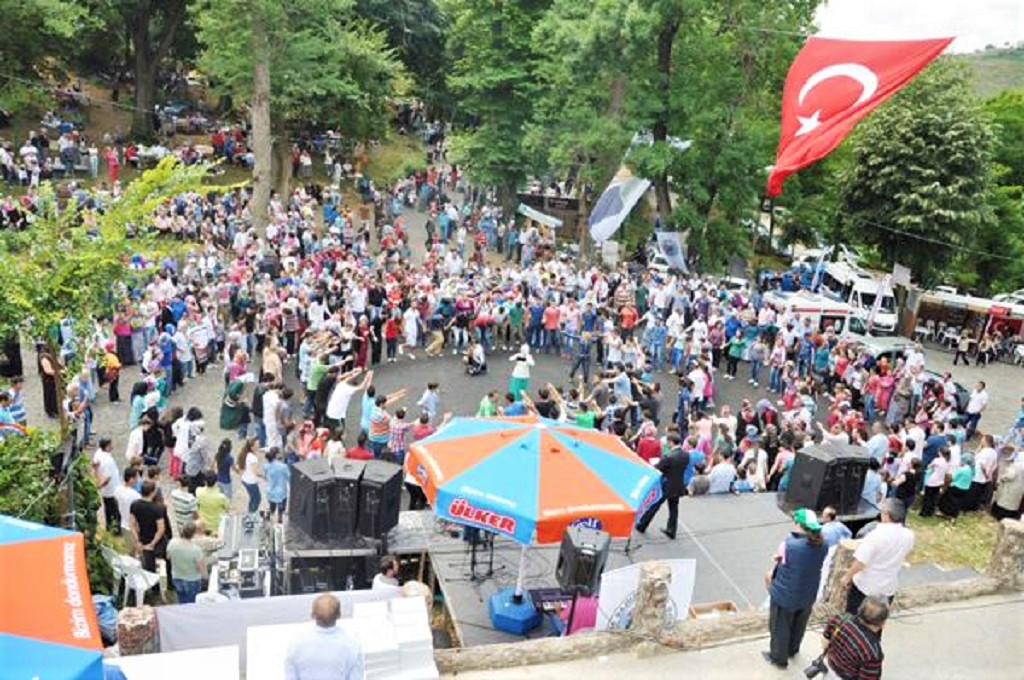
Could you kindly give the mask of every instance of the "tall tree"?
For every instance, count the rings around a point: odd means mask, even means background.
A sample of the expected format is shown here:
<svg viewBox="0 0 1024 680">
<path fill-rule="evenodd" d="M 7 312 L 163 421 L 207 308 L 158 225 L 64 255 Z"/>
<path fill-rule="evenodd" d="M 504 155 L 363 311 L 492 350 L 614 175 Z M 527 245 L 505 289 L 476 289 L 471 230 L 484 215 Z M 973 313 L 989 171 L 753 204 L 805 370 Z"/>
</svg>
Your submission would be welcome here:
<svg viewBox="0 0 1024 680">
<path fill-rule="evenodd" d="M 381 31 L 354 14 L 351 0 L 297 0 L 284 4 L 271 0 L 220 0 L 199 6 L 195 14 L 202 51 L 199 62 L 211 73 L 217 74 L 217 88 L 238 100 L 251 102 L 253 121 L 252 147 L 257 160 L 254 172 L 254 219 L 258 228 L 266 227 L 265 206 L 273 185 L 272 166 L 276 158 L 282 190 L 287 187 L 291 169 L 288 155 L 292 134 L 315 127 L 331 128 L 358 140 L 381 133 L 388 123 L 388 102 L 403 71 Z"/>
<path fill-rule="evenodd" d="M 980 229 L 993 218 L 987 202 L 991 181 L 990 163 L 995 138 L 992 124 L 971 92 L 968 73 L 962 65 L 949 60 L 940 60 L 921 73 L 912 83 L 872 114 L 854 133 L 852 164 L 840 179 L 843 190 L 842 224 L 848 233 L 860 235 L 865 243 L 877 245 L 888 264 L 899 262 L 910 267 L 918 280 L 927 286 L 935 282 L 960 249 L 971 249 Z"/>
<path fill-rule="evenodd" d="M 622 3 L 611 0 L 556 1 L 533 34 L 538 53 L 539 88 L 527 139 L 529 150 L 547 149 L 547 163 L 562 167 L 574 156 L 598 160 L 606 179 L 625 152 L 636 174 L 653 180 L 662 226 L 688 232 L 690 257 L 708 268 L 720 268 L 730 256 L 744 253 L 751 238 L 742 223 L 756 216 L 767 166 L 776 140 L 779 100 L 784 73 L 803 40 L 798 35 L 811 29 L 817 0 L 797 0 L 768 4 L 751 0 L 631 0 Z M 628 150 L 629 139 L 638 131 L 651 133 L 654 143 Z M 671 136 L 693 141 L 689 150 L 681 151 L 671 143 Z"/>
<path fill-rule="evenodd" d="M 358 16 L 363 17 L 382 27 L 386 31 L 387 42 L 415 81 L 416 95 L 433 108 L 441 110 L 450 109 L 450 102 L 446 101 L 447 88 L 445 82 L 447 63 L 445 43 L 450 25 L 448 16 L 436 0 L 356 0 L 355 10 Z"/>
<path fill-rule="evenodd" d="M 151 139 L 154 133 L 153 118 L 158 70 L 162 61 L 173 44 L 179 30 L 185 22 L 188 14 L 188 0 L 120 0 L 117 5 L 123 17 L 131 45 L 134 82 L 134 106 L 131 131 L 134 137 L 140 139 Z"/>
<path fill-rule="evenodd" d="M 500 202 L 511 208 L 515 193 L 524 180 L 531 166 L 522 151 L 522 137 L 525 125 L 531 118 L 533 105 L 535 45 L 531 39 L 532 29 L 550 4 L 550 0 L 450 0 L 447 9 L 453 21 L 448 43 L 452 64 L 448 82 L 458 103 L 458 117 L 464 126 L 452 136 L 452 158 L 464 166 L 470 179 L 478 183 L 496 187 Z"/>
<path fill-rule="evenodd" d="M 3 37 L 0 41 L 0 62 L 7 77 L 0 79 L 0 104 L 7 106 L 11 91 L 40 86 L 39 78 L 43 73 L 62 68 L 75 50 L 74 37 L 79 26 L 88 21 L 87 13 L 76 3 L 69 0 L 37 0 L 31 3 L 20 0 L 0 0 L 0 15 L 3 21 Z"/>
</svg>

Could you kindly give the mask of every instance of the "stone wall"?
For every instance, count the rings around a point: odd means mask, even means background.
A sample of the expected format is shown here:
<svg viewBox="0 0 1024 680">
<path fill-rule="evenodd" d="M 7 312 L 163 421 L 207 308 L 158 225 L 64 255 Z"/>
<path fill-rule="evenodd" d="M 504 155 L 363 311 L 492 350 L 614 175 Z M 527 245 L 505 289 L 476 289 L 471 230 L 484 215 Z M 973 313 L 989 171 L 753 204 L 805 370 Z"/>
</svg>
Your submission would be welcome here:
<svg viewBox="0 0 1024 680">
<path fill-rule="evenodd" d="M 438 667 L 442 674 L 567 661 L 603 654 L 631 652 L 641 656 L 707 647 L 751 635 L 761 635 L 767 631 L 767 612 L 751 611 L 725 615 L 711 619 L 690 619 L 678 623 L 666 631 L 663 626 L 671 570 L 657 561 L 641 564 L 636 608 L 630 629 L 624 631 L 583 633 L 564 638 L 546 638 L 514 643 L 434 651 Z M 938 603 L 957 601 L 991 594 L 1001 590 L 1024 587 L 1024 522 L 1003 519 L 990 564 L 984 575 L 961 581 L 927 584 L 901 589 L 894 602 L 894 609 L 911 609 Z M 838 545 L 826 585 L 826 598 L 815 607 L 814 619 L 820 621 L 830 613 L 845 610 L 847 592 L 840 580 L 852 562 L 857 541 L 847 540 Z"/>
</svg>

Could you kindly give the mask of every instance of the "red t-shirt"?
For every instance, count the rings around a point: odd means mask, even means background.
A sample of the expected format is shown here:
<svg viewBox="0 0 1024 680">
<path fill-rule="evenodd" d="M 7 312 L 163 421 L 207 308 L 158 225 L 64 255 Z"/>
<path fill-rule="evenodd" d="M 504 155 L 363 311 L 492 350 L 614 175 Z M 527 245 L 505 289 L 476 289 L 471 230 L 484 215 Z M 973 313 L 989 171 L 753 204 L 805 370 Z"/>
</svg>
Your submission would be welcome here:
<svg viewBox="0 0 1024 680">
<path fill-rule="evenodd" d="M 624 306 L 620 312 L 620 324 L 623 329 L 632 329 L 636 324 L 639 317 L 637 310 L 631 306 Z"/>
<path fill-rule="evenodd" d="M 361 460 L 368 460 L 373 459 L 373 454 L 368 449 L 357 446 L 354 446 L 346 451 L 346 457 L 350 459 Z"/>
<path fill-rule="evenodd" d="M 643 437 L 638 440 L 636 452 L 638 456 L 648 463 L 654 458 L 661 458 L 661 444 L 657 438 L 649 437 Z"/>
<path fill-rule="evenodd" d="M 543 313 L 543 324 L 546 330 L 556 330 L 559 326 L 560 313 L 558 308 L 554 306 L 546 307 Z"/>
</svg>

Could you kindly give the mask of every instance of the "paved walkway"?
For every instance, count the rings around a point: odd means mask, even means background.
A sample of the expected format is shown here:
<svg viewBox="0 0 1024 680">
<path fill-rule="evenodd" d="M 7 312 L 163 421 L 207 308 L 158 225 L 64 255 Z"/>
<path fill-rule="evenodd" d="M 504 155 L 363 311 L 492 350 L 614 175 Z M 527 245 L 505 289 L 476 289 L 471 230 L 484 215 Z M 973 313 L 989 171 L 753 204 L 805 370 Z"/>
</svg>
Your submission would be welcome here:
<svg viewBox="0 0 1024 680">
<path fill-rule="evenodd" d="M 1012 680 L 1024 677 L 1019 651 L 1024 640 L 1024 594 L 993 596 L 921 610 L 903 612 L 889 621 L 884 632 L 884 678 L 944 680 Z M 698 651 L 666 654 L 642 659 L 630 654 L 607 655 L 578 661 L 445 676 L 469 680 L 500 680 L 509 679 L 551 680 L 582 677 L 588 680 L 622 680 L 626 678 L 686 678 L 690 680 L 769 680 L 804 677 L 802 671 L 820 650 L 818 634 L 809 633 L 804 640 L 801 652 L 787 670 L 778 670 L 763 662 L 760 652 L 767 648 L 767 637 Z"/>
</svg>

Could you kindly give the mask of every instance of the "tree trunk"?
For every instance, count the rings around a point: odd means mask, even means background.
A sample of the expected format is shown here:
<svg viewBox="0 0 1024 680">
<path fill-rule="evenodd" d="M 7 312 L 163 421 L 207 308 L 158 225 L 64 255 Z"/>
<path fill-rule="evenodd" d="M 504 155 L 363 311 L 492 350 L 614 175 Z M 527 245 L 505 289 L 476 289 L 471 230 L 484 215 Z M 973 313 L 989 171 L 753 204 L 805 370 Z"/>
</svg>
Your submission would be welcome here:
<svg viewBox="0 0 1024 680">
<path fill-rule="evenodd" d="M 668 138 L 668 124 L 671 100 L 671 67 L 674 39 L 680 25 L 679 18 L 667 19 L 659 33 L 657 47 L 657 75 L 658 79 L 657 92 L 660 106 L 653 125 L 652 134 L 654 142 L 666 143 Z M 673 226 L 671 197 L 668 182 L 668 172 L 666 170 L 658 173 L 654 180 L 654 186 L 657 210 L 662 219 L 662 228 L 668 232 Z"/>
<path fill-rule="evenodd" d="M 131 28 L 132 42 L 134 49 L 134 105 L 131 132 L 133 138 L 142 141 L 150 141 L 154 139 L 153 118 L 152 114 L 155 90 L 156 63 L 150 50 L 148 20 L 141 18 L 135 20 Z"/>
<path fill-rule="evenodd" d="M 269 222 L 269 204 L 272 186 L 273 142 L 271 133 L 270 92 L 271 86 L 269 64 L 270 47 L 266 27 L 261 17 L 256 17 L 253 23 L 255 57 L 253 74 L 252 131 L 252 143 L 255 159 L 253 171 L 254 188 L 251 207 L 254 226 L 260 234 L 264 233 Z"/>
<path fill-rule="evenodd" d="M 292 164 L 291 145 L 288 136 L 274 140 L 273 144 L 275 164 L 276 188 L 277 194 L 283 200 L 290 194 L 290 183 L 294 173 L 294 169 Z"/>
</svg>

